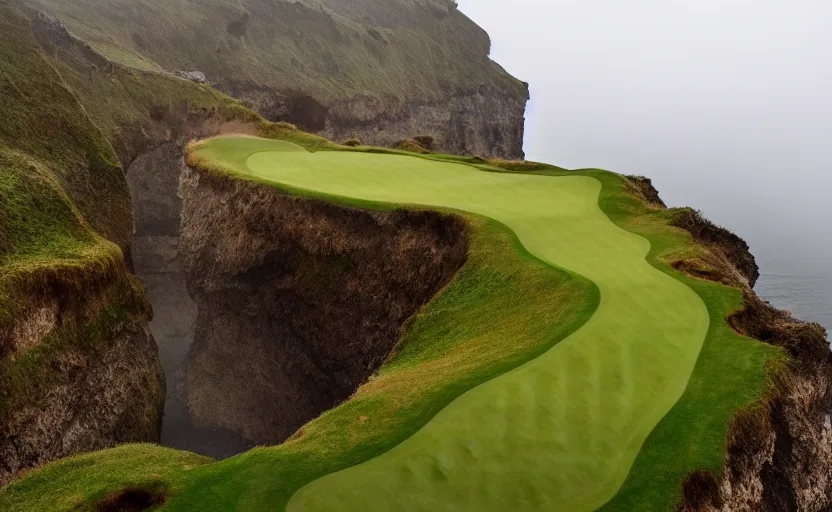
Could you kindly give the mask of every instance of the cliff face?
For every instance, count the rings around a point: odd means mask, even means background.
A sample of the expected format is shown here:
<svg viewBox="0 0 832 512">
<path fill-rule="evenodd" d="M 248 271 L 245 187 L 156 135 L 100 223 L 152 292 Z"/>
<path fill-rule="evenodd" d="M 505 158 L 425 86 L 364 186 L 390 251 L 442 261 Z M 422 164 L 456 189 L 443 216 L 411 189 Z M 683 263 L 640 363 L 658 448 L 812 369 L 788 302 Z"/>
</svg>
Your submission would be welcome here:
<svg viewBox="0 0 832 512">
<path fill-rule="evenodd" d="M 465 223 L 455 217 L 428 212 L 370 212 L 282 194 L 273 188 L 187 168 L 180 179 L 183 202 L 180 249 L 190 290 L 198 307 L 195 338 L 187 360 L 187 393 L 189 410 L 197 425 L 227 428 L 260 445 L 281 443 L 300 426 L 349 397 L 385 361 L 400 337 L 403 325 L 448 282 L 468 257 Z"/>
<path fill-rule="evenodd" d="M 308 131 L 317 132 L 336 140 L 357 135 L 364 143 L 382 145 L 418 135 L 433 135 L 439 150 L 512 158 L 522 158 L 522 131 L 528 88 L 489 59 L 490 40 L 487 34 L 456 9 L 455 3 L 445 0 L 324 0 L 282 1 L 250 0 L 242 4 L 201 0 L 195 3 L 178 0 L 118 0 L 65 2 L 56 0 L 37 0 L 31 4 L 56 16 L 75 34 L 104 56 L 127 65 L 157 70 L 199 70 L 213 86 L 247 102 L 267 118 L 292 122 Z"/>
<path fill-rule="evenodd" d="M 50 298 L 32 308 L 12 326 L 11 339 L 15 349 L 8 357 L 12 362 L 34 357 L 39 348 L 46 356 L 37 371 L 40 380 L 35 389 L 24 392 L 3 386 L 2 393 L 15 392 L 6 403 L 11 406 L 0 419 L 0 485 L 6 483 L 19 471 L 78 453 L 112 447 L 122 443 L 158 441 L 161 432 L 164 379 L 158 364 L 156 344 L 144 325 L 146 318 L 124 319 L 117 318 L 112 304 L 107 304 L 111 290 L 104 291 L 99 297 L 88 288 L 82 292 L 91 300 L 72 305 Z M 66 347 L 51 353 L 48 349 L 57 343 L 66 343 Z"/>
<path fill-rule="evenodd" d="M 487 156 L 502 156 L 518 159 L 523 157 L 524 113 L 527 96 L 521 96 L 491 87 L 483 87 L 478 90 L 455 93 L 446 100 L 430 103 L 385 101 L 372 96 L 359 96 L 338 102 L 330 108 L 324 128 L 320 134 L 334 141 L 341 141 L 352 137 L 378 145 L 391 146 L 403 139 L 410 138 L 417 134 L 436 134 L 440 149 L 453 154 Z"/>
</svg>

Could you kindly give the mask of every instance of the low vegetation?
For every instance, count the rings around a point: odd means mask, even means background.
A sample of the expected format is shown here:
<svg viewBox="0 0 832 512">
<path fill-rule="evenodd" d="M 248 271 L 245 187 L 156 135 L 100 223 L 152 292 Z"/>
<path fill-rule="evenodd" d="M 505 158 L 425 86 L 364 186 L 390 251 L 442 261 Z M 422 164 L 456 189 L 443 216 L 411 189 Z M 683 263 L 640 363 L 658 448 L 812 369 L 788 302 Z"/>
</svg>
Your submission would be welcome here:
<svg viewBox="0 0 832 512">
<path fill-rule="evenodd" d="M 418 135 L 413 137 L 414 141 L 425 149 L 432 152 L 435 148 L 435 141 L 433 136 L 429 135 Z"/>
<path fill-rule="evenodd" d="M 523 160 L 510 160 L 494 158 L 485 161 L 488 165 L 509 171 L 522 172 L 530 172 L 547 170 L 552 168 L 552 166 L 531 161 Z"/>
<path fill-rule="evenodd" d="M 394 144 L 392 148 L 397 150 L 415 153 L 429 153 L 430 151 L 413 139 L 402 139 Z"/>
</svg>

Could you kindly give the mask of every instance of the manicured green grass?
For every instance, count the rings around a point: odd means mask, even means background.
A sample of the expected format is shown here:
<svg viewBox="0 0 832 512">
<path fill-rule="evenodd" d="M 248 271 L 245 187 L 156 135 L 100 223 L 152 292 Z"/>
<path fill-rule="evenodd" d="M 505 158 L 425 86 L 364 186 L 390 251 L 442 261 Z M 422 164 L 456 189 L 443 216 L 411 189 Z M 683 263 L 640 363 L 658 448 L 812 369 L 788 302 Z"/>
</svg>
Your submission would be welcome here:
<svg viewBox="0 0 832 512">
<path fill-rule="evenodd" d="M 750 403 L 761 394 L 765 384 L 765 362 L 782 353 L 769 346 L 737 335 L 724 321 L 725 316 L 741 306 L 741 291 L 718 284 L 688 278 L 671 269 L 668 263 L 704 250 L 701 246 L 693 244 L 687 233 L 667 226 L 673 211 L 650 208 L 625 192 L 624 181 L 620 176 L 605 171 L 589 170 L 570 172 L 549 166 L 542 174 L 592 176 L 603 184 L 600 202 L 601 209 L 620 227 L 645 236 L 653 245 L 647 260 L 658 269 L 688 285 L 698 293 L 708 307 L 710 326 L 704 347 L 684 395 L 648 438 L 620 492 L 604 508 L 611 510 L 667 510 L 678 500 L 679 484 L 688 471 L 704 468 L 719 473 L 724 460 L 724 442 L 729 421 L 734 412 Z M 226 149 L 221 151 L 223 158 L 232 156 L 240 163 L 242 156 Z M 446 160 L 444 155 L 426 155 L 419 158 Z M 455 157 L 446 161 L 459 161 Z M 236 165 L 229 160 L 226 165 Z"/>
<path fill-rule="evenodd" d="M 458 395 L 539 355 L 585 323 L 598 306 L 598 290 L 587 280 L 540 262 L 525 251 L 511 232 L 499 223 L 478 217 L 467 217 L 473 228 L 469 261 L 454 281 L 409 324 L 395 357 L 349 401 L 306 425 L 294 439 L 279 447 L 257 449 L 232 459 L 183 471 L 176 452 L 145 446 L 131 446 L 100 452 L 45 467 L 0 491 L 2 510 L 70 510 L 125 486 L 159 481 L 171 490 L 172 498 L 164 510 L 280 510 L 297 489 L 335 469 L 346 468 L 381 454 L 407 438 Z"/>
<path fill-rule="evenodd" d="M 467 166 L 368 153 L 308 152 L 299 147 L 275 141 L 262 141 L 264 145 L 247 159 L 247 166 L 235 170 L 292 187 L 361 200 L 455 208 L 494 218 L 511 228 L 530 252 L 545 261 L 570 269 L 592 280 L 601 289 L 602 305 L 586 325 L 546 354 L 523 367 L 476 388 L 454 401 L 414 436 L 381 457 L 313 483 L 293 498 L 289 509 L 419 509 L 445 507 L 487 509 L 557 507 L 569 510 L 593 510 L 611 498 L 624 480 L 645 438 L 683 393 L 710 324 L 705 305 L 693 291 L 645 263 L 649 242 L 615 226 L 597 206 L 601 183 L 589 177 L 551 177 L 482 172 Z"/>
<path fill-rule="evenodd" d="M 226 461 L 193 467 L 205 460 L 183 465 L 177 452 L 155 447 L 129 446 L 72 459 L 45 467 L 0 491 L 0 508 L 6 510 L 83 509 L 100 496 L 129 485 L 166 486 L 172 497 L 163 510 L 281 510 L 298 490 L 307 484 L 327 486 L 331 476 L 314 482 L 328 473 L 347 468 L 346 476 L 390 458 L 395 464 L 398 452 L 420 438 L 419 428 L 441 420 L 443 408 L 466 391 L 487 381 L 473 392 L 528 370 L 505 371 L 557 352 L 594 323 L 599 292 L 620 293 L 615 287 L 593 286 L 584 279 L 536 260 L 502 224 L 476 216 L 467 216 L 474 227 L 470 260 L 453 283 L 410 324 L 395 357 L 349 401 L 306 425 L 296 437 L 282 446 L 258 449 Z M 667 510 L 674 503 L 684 472 L 699 467 L 720 470 L 728 418 L 760 393 L 764 383 L 763 363 L 777 353 L 774 349 L 737 336 L 723 322 L 725 314 L 739 306 L 739 291 L 683 277 L 664 263 L 700 250 L 683 231 L 666 226 L 669 212 L 651 209 L 625 193 L 622 178 L 609 172 L 592 170 L 568 173 L 550 167 L 535 174 L 571 175 L 571 191 L 546 196 L 557 210 L 576 198 L 554 202 L 565 195 L 586 196 L 581 183 L 598 183 L 600 209 L 617 225 L 651 240 L 647 262 L 694 289 L 707 307 L 710 326 L 702 351 L 681 399 L 650 433 L 636 460 L 623 486 L 608 507 L 623 510 Z M 267 143 L 255 139 L 219 139 L 201 147 L 193 163 L 209 158 L 211 165 L 246 171 L 247 157 Z M 519 384 L 503 403 L 488 405 L 483 430 L 494 430 L 494 411 L 509 411 L 513 402 L 534 396 L 535 388 Z M 525 466 L 515 473 L 508 472 L 492 490 L 533 499 L 540 496 L 532 487 L 521 488 L 518 477 L 528 472 Z M 487 474 L 489 468 L 428 466 L 420 465 L 422 481 L 441 484 L 442 469 L 457 477 L 471 469 Z M 614 422 L 633 400 L 612 401 L 596 408 L 595 416 Z M 508 431 L 535 432 L 539 418 L 521 419 L 529 411 L 521 410 L 505 424 Z M 417 164 L 383 166 L 394 173 L 447 158 L 441 155 L 400 158 Z M 648 351 L 633 352 L 631 365 L 613 369 L 650 373 Z M 373 208 L 390 208 L 390 203 L 330 196 L 332 200 Z M 580 358 L 565 365 L 563 380 L 581 380 Z M 316 149 L 334 148 L 317 138 L 291 136 L 292 140 Z M 598 373 L 583 372 L 586 385 L 577 398 L 586 402 L 585 390 L 593 391 Z M 540 232 L 547 232 L 578 219 L 554 216 Z M 592 448 L 595 433 L 578 432 L 577 440 Z M 637 246 L 635 236 L 619 233 L 625 249 Z M 568 253 L 578 237 L 553 241 Z M 521 238 L 535 237 L 539 231 L 515 228 Z M 545 382 L 553 373 L 544 368 L 534 377 Z M 326 196 L 280 185 L 286 192 Z M 599 447 L 601 461 L 610 461 L 607 447 Z M 545 402 L 533 398 L 530 406 L 547 408 Z M 533 458 L 527 467 L 547 468 Z M 499 213 L 514 206 L 507 202 L 495 210 Z M 604 351 L 588 359 L 610 359 Z M 492 194 L 506 194 L 505 187 L 494 187 Z M 246 177 L 266 183 L 270 176 Z M 346 179 L 335 182 L 340 186 L 355 186 Z M 321 151 L 313 157 L 336 158 Z M 597 316 L 607 307 L 603 298 Z M 394 156 L 362 155 L 397 160 Z M 470 452 L 456 453 L 464 460 Z M 520 505 L 536 506 L 532 500 Z M 627 278 L 640 279 L 636 272 Z M 537 244 L 545 251 L 549 244 Z"/>
</svg>

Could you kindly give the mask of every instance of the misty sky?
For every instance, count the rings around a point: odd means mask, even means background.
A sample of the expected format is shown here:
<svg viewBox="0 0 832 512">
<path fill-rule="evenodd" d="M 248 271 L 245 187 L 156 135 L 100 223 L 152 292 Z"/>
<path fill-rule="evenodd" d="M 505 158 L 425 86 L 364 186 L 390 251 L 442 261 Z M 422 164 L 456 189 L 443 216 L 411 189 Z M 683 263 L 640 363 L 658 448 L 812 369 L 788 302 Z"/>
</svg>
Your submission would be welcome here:
<svg viewBox="0 0 832 512">
<path fill-rule="evenodd" d="M 652 177 L 668 204 L 695 206 L 716 222 L 730 227 L 748 240 L 764 272 L 797 275 L 832 275 L 832 108 L 832 1 L 818 0 L 459 0 L 460 9 L 488 31 L 493 41 L 492 57 L 518 78 L 530 82 L 533 99 L 527 115 L 526 157 L 571 168 L 596 167 Z"/>
</svg>

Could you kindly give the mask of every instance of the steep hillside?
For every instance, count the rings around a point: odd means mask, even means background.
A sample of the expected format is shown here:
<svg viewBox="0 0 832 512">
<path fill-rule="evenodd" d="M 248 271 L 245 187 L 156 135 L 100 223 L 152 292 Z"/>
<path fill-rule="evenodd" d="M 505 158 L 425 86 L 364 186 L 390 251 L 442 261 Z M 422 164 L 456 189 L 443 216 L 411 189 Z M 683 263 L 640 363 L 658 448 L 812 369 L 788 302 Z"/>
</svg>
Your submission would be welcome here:
<svg viewBox="0 0 832 512">
<path fill-rule="evenodd" d="M 490 40 L 487 34 L 456 9 L 450 0 L 328 0 L 278 1 L 162 0 L 36 0 L 31 4 L 51 13 L 96 50 L 111 59 L 130 66 L 159 70 L 200 70 L 216 88 L 248 102 L 267 118 L 292 122 L 309 131 L 319 132 L 335 141 L 356 135 L 367 143 L 386 145 L 421 133 L 435 136 L 440 148 L 450 152 L 515 157 L 522 156 L 523 119 L 528 89 L 489 59 Z"/>
<path fill-rule="evenodd" d="M 51 460 L 124 442 L 159 441 L 165 388 L 156 345 L 147 327 L 152 314 L 142 284 L 130 272 L 134 226 L 131 196 L 124 174 L 134 160 L 164 143 L 182 145 L 194 136 L 216 133 L 227 120 L 260 120 L 257 116 L 223 95 L 204 86 L 158 74 L 140 72 L 112 64 L 50 20 L 23 5 L 0 3 L 0 170 L 0 483 L 19 471 Z"/>
<path fill-rule="evenodd" d="M 0 484 L 21 469 L 72 454 L 131 441 L 154 441 L 159 437 L 164 386 L 154 343 L 145 326 L 151 312 L 138 282 L 128 272 L 120 248 L 106 239 L 126 241 L 132 228 L 128 193 L 115 152 L 39 49 L 24 15 L 12 7 L 0 5 L 0 156 Z"/>
</svg>

